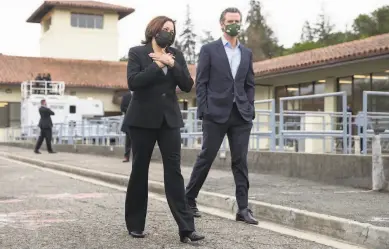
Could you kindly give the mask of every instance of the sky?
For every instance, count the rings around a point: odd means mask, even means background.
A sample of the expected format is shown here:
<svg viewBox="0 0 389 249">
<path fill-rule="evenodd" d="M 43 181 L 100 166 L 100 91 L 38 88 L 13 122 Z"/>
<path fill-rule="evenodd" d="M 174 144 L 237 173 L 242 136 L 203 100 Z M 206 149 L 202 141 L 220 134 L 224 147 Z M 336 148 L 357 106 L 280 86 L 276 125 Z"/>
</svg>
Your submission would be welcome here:
<svg viewBox="0 0 389 249">
<path fill-rule="evenodd" d="M 220 37 L 221 33 L 218 21 L 221 12 L 228 7 L 238 7 L 245 18 L 249 9 L 249 0 L 140 0 L 100 0 L 109 3 L 122 5 L 134 8 L 135 12 L 120 21 L 118 25 L 119 33 L 119 57 L 124 56 L 130 47 L 138 45 L 143 38 L 145 27 L 152 18 L 159 15 L 166 15 L 177 21 L 177 33 L 181 32 L 186 16 L 186 5 L 189 3 L 195 32 L 200 35 L 205 30 L 209 30 L 215 38 Z M 261 0 L 265 17 L 269 26 L 273 29 L 280 44 L 288 47 L 299 41 L 303 24 L 306 21 L 315 22 L 323 9 L 338 30 L 351 29 L 352 22 L 360 13 L 369 13 L 382 6 L 389 5 L 389 0 L 267 0 Z M 0 0 L 0 53 L 11 55 L 28 56 L 39 56 L 40 25 L 26 22 L 27 18 L 42 4 L 43 0 Z"/>
</svg>

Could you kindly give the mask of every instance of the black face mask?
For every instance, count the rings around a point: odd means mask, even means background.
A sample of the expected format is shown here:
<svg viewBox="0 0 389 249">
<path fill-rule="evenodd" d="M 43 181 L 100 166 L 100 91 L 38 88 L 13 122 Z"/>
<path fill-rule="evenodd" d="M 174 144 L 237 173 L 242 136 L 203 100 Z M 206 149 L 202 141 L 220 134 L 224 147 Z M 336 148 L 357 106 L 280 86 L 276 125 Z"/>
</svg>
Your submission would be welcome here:
<svg viewBox="0 0 389 249">
<path fill-rule="evenodd" d="M 155 40 L 158 46 L 162 48 L 165 48 L 171 44 L 172 38 L 173 37 L 172 33 L 162 30 L 156 35 Z"/>
</svg>

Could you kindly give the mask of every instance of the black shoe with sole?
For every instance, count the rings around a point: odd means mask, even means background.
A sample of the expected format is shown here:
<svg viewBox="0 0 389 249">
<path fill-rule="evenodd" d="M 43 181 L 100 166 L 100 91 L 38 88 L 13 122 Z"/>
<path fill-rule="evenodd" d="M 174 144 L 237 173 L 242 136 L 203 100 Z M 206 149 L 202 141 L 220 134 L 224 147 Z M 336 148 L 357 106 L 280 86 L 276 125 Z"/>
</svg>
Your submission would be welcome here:
<svg viewBox="0 0 389 249">
<path fill-rule="evenodd" d="M 191 232 L 185 235 L 181 234 L 180 237 L 180 241 L 183 243 L 187 243 L 191 241 L 192 242 L 203 240 L 206 237 L 203 235 L 201 235 L 196 232 Z"/>
</svg>

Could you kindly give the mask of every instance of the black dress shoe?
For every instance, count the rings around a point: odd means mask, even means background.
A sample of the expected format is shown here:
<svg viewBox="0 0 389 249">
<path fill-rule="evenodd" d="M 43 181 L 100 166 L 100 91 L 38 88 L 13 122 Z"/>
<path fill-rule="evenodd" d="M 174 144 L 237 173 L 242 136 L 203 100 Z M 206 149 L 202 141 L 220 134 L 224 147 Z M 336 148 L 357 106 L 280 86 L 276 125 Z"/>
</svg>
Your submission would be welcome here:
<svg viewBox="0 0 389 249">
<path fill-rule="evenodd" d="M 145 237 L 145 233 L 142 231 L 134 231 L 130 232 L 130 235 L 135 238 L 143 238 Z"/>
<path fill-rule="evenodd" d="M 36 154 L 40 154 L 42 153 L 36 150 L 33 152 Z"/>
<path fill-rule="evenodd" d="M 258 222 L 253 216 L 253 214 L 251 210 L 247 208 L 245 209 L 239 210 L 237 214 L 236 215 L 236 221 L 241 221 L 250 224 L 257 225 L 258 223 Z"/>
<path fill-rule="evenodd" d="M 192 213 L 194 217 L 199 218 L 201 217 L 201 213 L 200 212 L 196 206 L 189 206 Z"/>
<path fill-rule="evenodd" d="M 50 154 L 56 154 L 58 152 L 52 151 L 47 152 Z"/>
<path fill-rule="evenodd" d="M 206 237 L 202 235 L 201 235 L 196 232 L 189 232 L 191 233 L 184 234 L 180 234 L 180 241 L 183 243 L 189 243 L 187 242 L 191 241 L 193 242 L 202 240 Z"/>
</svg>

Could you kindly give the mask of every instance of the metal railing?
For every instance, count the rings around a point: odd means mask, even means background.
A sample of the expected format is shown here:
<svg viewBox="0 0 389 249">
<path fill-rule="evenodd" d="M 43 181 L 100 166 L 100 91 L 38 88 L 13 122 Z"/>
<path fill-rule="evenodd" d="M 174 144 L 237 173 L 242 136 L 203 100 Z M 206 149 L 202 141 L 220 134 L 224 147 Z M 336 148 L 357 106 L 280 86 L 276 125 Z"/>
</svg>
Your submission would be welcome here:
<svg viewBox="0 0 389 249">
<path fill-rule="evenodd" d="M 368 112 L 368 97 L 371 96 L 389 96 L 389 92 L 375 91 L 364 91 L 363 94 L 363 104 L 362 111 L 363 119 L 363 124 L 361 128 L 362 130 L 362 135 L 363 143 L 362 141 L 363 146 L 362 151 L 363 154 L 367 154 L 368 149 L 367 145 L 368 141 L 368 139 L 372 139 L 374 135 L 374 133 L 373 129 L 368 129 L 368 125 L 369 125 L 368 121 L 371 120 L 375 120 L 376 122 L 375 126 L 376 125 L 378 125 L 378 120 L 381 120 L 380 124 L 384 126 L 383 128 L 383 133 L 380 134 L 381 138 L 386 139 L 384 138 L 389 139 L 389 133 L 386 128 L 388 128 L 389 130 L 389 127 L 385 127 L 384 124 L 389 122 L 383 122 L 382 119 L 389 119 L 389 113 L 385 112 Z"/>
<path fill-rule="evenodd" d="M 343 153 L 347 154 L 348 149 L 347 144 L 347 129 L 344 128 L 347 126 L 347 92 L 336 92 L 334 93 L 329 93 L 312 95 L 285 97 L 280 98 L 280 113 L 279 111 L 280 121 L 279 136 L 280 150 L 283 151 L 284 149 L 284 138 L 300 138 L 302 137 L 307 138 L 315 138 L 338 137 L 343 137 Z M 298 100 L 319 98 L 328 97 L 336 97 L 341 95 L 342 99 L 342 112 L 343 130 L 327 130 L 327 129 L 307 131 L 305 130 L 288 130 L 284 129 L 284 116 L 289 112 L 284 110 L 284 102 L 292 100 Z"/>
<path fill-rule="evenodd" d="M 256 117 L 253 122 L 253 127 L 251 132 L 249 148 L 251 150 L 308 152 L 313 153 L 341 153 L 348 154 L 361 152 L 366 154 L 371 146 L 370 140 L 373 136 L 373 130 L 374 120 L 379 120 L 381 125 L 385 125 L 389 127 L 389 113 L 375 112 L 367 112 L 367 95 L 378 95 L 389 96 L 387 92 L 365 92 L 363 111 L 355 116 L 347 112 L 347 98 L 345 92 L 280 98 L 280 113 L 276 113 L 274 99 L 255 101 L 256 111 Z M 54 143 L 63 144 L 80 144 L 101 145 L 124 146 L 125 136 L 121 131 L 123 116 L 96 119 L 85 119 L 81 122 L 76 123 L 72 122 L 55 124 L 53 128 L 53 137 Z M 300 111 L 284 110 L 284 104 L 288 101 L 318 98 L 342 97 L 342 112 Z M 185 126 L 181 129 L 182 147 L 187 148 L 201 148 L 202 142 L 202 122 L 197 116 L 197 108 L 193 107 L 182 111 Z M 3 136 L 3 141 L 35 141 L 41 132 L 37 126 L 32 127 L 12 127 L 1 131 L 0 140 Z M 385 132 L 381 134 L 383 145 L 383 152 L 386 147 L 389 151 L 389 133 Z M 228 140 L 224 138 L 220 151 L 226 151 L 229 147 Z M 388 119 L 385 123 L 384 119 Z"/>
</svg>

